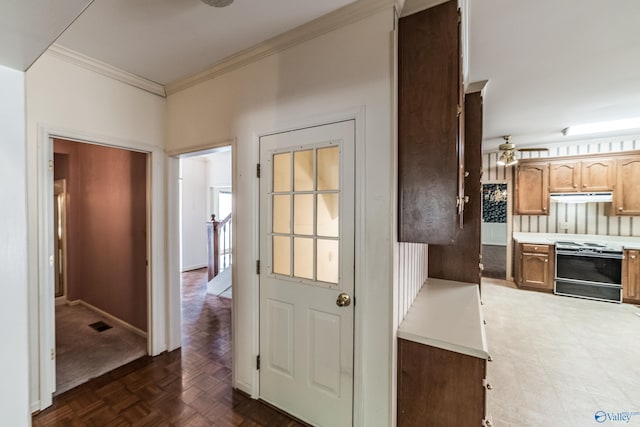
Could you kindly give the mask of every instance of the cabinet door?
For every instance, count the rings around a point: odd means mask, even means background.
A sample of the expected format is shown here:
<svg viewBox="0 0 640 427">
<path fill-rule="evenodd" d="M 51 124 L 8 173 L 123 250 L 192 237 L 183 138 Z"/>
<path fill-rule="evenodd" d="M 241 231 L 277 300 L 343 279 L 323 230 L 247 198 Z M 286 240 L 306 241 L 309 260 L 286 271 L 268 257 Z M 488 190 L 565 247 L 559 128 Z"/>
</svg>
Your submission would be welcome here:
<svg viewBox="0 0 640 427">
<path fill-rule="evenodd" d="M 523 253 L 522 256 L 521 276 L 522 274 L 521 285 L 547 289 L 551 289 L 550 284 L 551 282 L 549 272 L 549 256 L 546 254 L 541 254 Z"/>
<path fill-rule="evenodd" d="M 611 160 L 593 160 L 591 161 L 583 161 L 581 164 L 581 191 L 612 191 L 614 186 L 615 176 L 615 162 Z"/>
<path fill-rule="evenodd" d="M 460 104 L 460 66 L 458 13 L 457 2 L 453 0 L 402 18 L 399 22 L 398 49 L 399 62 L 398 125 L 398 192 L 399 202 L 398 225 L 399 241 L 438 244 L 453 244 L 460 228 L 461 199 L 464 171 L 461 167 L 462 139 L 460 132 L 462 108 Z"/>
<path fill-rule="evenodd" d="M 623 261 L 623 299 L 626 300 L 640 301 L 640 250 L 625 250 L 625 257 Z"/>
<path fill-rule="evenodd" d="M 551 163 L 549 167 L 549 192 L 575 192 L 580 191 L 580 162 L 574 162 L 570 163 Z"/>
<path fill-rule="evenodd" d="M 549 201 L 548 184 L 549 180 L 548 175 L 548 164 L 525 164 L 519 165 L 516 169 L 516 214 L 523 215 L 549 215 L 548 205 Z"/>
<path fill-rule="evenodd" d="M 615 191 L 615 202 L 614 206 L 617 215 L 640 215 L 640 158 L 636 157 L 626 160 L 618 160 L 617 175 Z"/>
</svg>

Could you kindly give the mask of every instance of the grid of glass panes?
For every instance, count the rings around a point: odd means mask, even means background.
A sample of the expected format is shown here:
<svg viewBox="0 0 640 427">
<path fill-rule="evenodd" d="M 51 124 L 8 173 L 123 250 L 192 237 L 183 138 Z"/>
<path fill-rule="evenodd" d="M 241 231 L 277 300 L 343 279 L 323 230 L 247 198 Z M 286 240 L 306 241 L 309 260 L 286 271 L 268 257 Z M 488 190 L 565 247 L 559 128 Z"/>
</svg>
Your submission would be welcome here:
<svg viewBox="0 0 640 427">
<path fill-rule="evenodd" d="M 337 284 L 339 279 L 340 159 L 340 147 L 335 145 L 275 153 L 272 158 L 272 166 L 273 176 L 271 197 L 272 215 L 271 228 L 272 248 L 272 272 L 275 274 L 315 281 Z"/>
</svg>

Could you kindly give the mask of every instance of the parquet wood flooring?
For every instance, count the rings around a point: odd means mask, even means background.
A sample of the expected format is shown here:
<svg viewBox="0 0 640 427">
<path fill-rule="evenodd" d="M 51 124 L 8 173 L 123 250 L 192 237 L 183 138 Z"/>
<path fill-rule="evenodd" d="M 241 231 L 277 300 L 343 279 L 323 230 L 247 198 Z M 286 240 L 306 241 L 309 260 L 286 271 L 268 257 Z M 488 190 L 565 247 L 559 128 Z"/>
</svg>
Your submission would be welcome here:
<svg viewBox="0 0 640 427">
<path fill-rule="evenodd" d="M 200 269 L 182 275 L 183 299 L 183 348 L 154 357 L 144 357 L 90 381 L 55 398 L 51 407 L 33 417 L 33 426 L 189 426 L 301 426 L 303 425 L 268 406 L 233 389 L 231 383 L 231 301 L 206 294 L 207 269 Z"/>
</svg>

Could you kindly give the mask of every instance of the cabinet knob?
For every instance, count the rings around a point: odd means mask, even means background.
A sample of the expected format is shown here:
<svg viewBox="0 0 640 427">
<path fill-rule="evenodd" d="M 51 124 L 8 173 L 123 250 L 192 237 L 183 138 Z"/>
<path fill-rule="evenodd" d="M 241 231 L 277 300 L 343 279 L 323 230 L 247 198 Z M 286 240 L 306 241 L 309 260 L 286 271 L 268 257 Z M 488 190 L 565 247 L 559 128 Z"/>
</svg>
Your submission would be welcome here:
<svg viewBox="0 0 640 427">
<path fill-rule="evenodd" d="M 618 210 L 620 212 L 624 211 L 623 210 L 623 207 L 619 207 Z"/>
<path fill-rule="evenodd" d="M 545 211 L 548 209 L 545 207 L 543 207 L 542 210 Z"/>
<path fill-rule="evenodd" d="M 466 195 L 464 197 L 464 201 L 465 203 L 469 203 L 470 199 L 470 197 Z"/>
<path fill-rule="evenodd" d="M 467 177 L 468 177 L 470 173 L 467 171 L 465 171 L 464 174 L 465 179 Z"/>
<path fill-rule="evenodd" d="M 574 184 L 573 187 L 576 188 L 579 186 L 576 184 Z"/>
<path fill-rule="evenodd" d="M 548 263 L 548 258 L 543 261 L 546 263 Z"/>
<path fill-rule="evenodd" d="M 631 259 L 635 259 L 636 257 L 636 255 L 631 255 L 630 257 Z"/>
<path fill-rule="evenodd" d="M 585 184 L 583 184 L 583 188 L 586 188 L 588 186 Z"/>
</svg>

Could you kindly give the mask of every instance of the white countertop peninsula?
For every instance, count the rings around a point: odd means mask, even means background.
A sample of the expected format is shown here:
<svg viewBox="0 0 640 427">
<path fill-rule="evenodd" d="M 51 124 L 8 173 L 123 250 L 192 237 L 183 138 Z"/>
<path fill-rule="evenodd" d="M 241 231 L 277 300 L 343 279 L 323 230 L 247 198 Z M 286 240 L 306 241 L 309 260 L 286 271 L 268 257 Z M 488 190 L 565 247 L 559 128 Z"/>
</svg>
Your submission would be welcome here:
<svg viewBox="0 0 640 427">
<path fill-rule="evenodd" d="M 479 288 L 476 284 L 452 281 L 432 278 L 428 278 L 412 305 L 408 313 L 398 329 L 399 338 L 483 359 L 488 359 L 489 355 L 480 300 Z"/>
<path fill-rule="evenodd" d="M 513 238 L 517 243 L 544 244 L 552 245 L 559 241 L 566 241 L 602 243 L 616 244 L 621 245 L 623 249 L 640 249 L 640 237 L 628 237 L 620 236 L 598 235 L 578 234 L 556 233 L 541 233 L 513 232 Z"/>
</svg>

